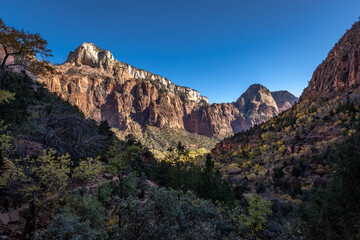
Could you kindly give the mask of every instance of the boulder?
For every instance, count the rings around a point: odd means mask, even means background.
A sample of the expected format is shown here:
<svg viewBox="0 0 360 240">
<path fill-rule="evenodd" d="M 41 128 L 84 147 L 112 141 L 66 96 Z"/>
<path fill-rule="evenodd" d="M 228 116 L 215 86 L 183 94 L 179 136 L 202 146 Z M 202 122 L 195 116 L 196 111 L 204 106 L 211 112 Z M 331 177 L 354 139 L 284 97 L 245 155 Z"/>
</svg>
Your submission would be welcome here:
<svg viewBox="0 0 360 240">
<path fill-rule="evenodd" d="M 20 211 L 18 210 L 13 210 L 15 211 L 10 211 L 9 213 L 9 217 L 10 221 L 8 222 L 12 223 L 15 222 L 19 222 L 20 220 Z"/>
<path fill-rule="evenodd" d="M 0 223 L 6 225 L 10 222 L 9 214 L 7 213 L 0 213 Z"/>
</svg>

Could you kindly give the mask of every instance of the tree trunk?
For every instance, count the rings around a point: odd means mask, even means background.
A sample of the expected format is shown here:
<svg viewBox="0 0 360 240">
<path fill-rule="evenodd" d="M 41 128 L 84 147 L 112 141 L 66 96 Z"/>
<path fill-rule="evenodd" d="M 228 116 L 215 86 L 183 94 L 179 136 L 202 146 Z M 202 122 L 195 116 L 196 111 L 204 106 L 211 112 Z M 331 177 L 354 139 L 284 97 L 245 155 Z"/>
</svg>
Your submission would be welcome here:
<svg viewBox="0 0 360 240">
<path fill-rule="evenodd" d="M 118 216 L 118 226 L 120 230 L 122 227 L 122 215 L 120 206 L 119 205 Z"/>
<path fill-rule="evenodd" d="M 1 70 L 2 72 L 5 68 L 7 59 L 9 56 L 10 55 L 6 54 L 1 65 L 0 71 Z"/>
<path fill-rule="evenodd" d="M 23 231 L 22 238 L 24 240 L 28 239 L 32 239 L 32 234 L 35 229 L 36 219 L 36 207 L 35 202 L 30 202 L 29 207 L 30 205 L 29 213 L 27 217 L 25 226 Z"/>
</svg>

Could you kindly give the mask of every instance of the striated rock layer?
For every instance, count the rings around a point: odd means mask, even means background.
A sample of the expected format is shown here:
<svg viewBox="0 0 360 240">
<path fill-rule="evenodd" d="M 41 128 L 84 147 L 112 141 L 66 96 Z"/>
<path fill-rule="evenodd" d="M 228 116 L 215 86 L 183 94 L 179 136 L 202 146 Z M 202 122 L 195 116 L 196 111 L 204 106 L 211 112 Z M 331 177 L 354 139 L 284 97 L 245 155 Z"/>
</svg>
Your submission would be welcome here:
<svg viewBox="0 0 360 240">
<path fill-rule="evenodd" d="M 74 52 L 70 52 L 65 63 L 57 66 L 57 74 L 39 78 L 38 81 L 42 82 L 47 89 L 58 94 L 61 98 L 79 107 L 86 117 L 91 118 L 97 121 L 107 120 L 111 126 L 128 131 L 139 131 L 146 126 L 166 127 L 184 129 L 190 132 L 210 136 L 219 134 L 224 135 L 241 131 L 261 122 L 265 121 L 279 113 L 278 107 L 269 90 L 259 84 L 253 85 L 234 103 L 214 104 L 210 105 L 207 98 L 200 95 L 198 91 L 185 87 L 178 86 L 165 78 L 115 60 L 111 52 L 99 48 L 91 43 L 83 43 Z"/>
</svg>

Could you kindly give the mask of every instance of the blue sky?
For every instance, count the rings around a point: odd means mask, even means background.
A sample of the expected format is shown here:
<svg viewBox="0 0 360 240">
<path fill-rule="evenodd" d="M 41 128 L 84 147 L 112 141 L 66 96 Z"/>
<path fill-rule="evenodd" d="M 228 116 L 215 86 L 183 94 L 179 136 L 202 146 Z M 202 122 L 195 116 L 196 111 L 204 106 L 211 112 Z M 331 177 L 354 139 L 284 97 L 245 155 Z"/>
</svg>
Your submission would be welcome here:
<svg viewBox="0 0 360 240">
<path fill-rule="evenodd" d="M 209 98 L 211 102 L 234 102 L 252 83 L 261 83 L 272 91 L 286 89 L 298 96 L 307 85 L 315 68 L 324 60 L 328 52 L 345 32 L 360 17 L 360 0 L 214 0 L 120 0 L 116 1 L 104 0 L 100 1 L 86 0 L 59 1 L 39 0 L 18 0 L 16 1 L 4 1 L 1 5 L 1 16 L 7 24 L 33 32 L 38 32 L 49 41 L 49 48 L 53 50 L 52 62 L 61 63 L 66 60 L 69 51 L 73 50 L 83 42 L 92 42 L 100 47 L 111 51 L 116 59 L 163 76 L 168 78 L 176 84 L 193 88 Z"/>
</svg>

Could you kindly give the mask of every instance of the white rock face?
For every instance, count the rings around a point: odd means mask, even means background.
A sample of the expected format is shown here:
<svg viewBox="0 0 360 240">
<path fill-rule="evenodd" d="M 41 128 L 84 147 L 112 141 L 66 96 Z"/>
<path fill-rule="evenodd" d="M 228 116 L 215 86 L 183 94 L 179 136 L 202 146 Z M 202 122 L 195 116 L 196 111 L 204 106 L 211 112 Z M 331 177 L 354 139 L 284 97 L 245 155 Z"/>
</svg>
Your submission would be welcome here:
<svg viewBox="0 0 360 240">
<path fill-rule="evenodd" d="M 109 51 L 98 48 L 95 44 L 91 43 L 84 43 L 78 47 L 75 51 L 76 52 L 70 52 L 69 54 L 66 62 L 73 63 L 77 65 L 87 65 L 93 67 L 101 67 L 106 68 L 115 61 L 114 60 L 112 53 Z"/>
<path fill-rule="evenodd" d="M 128 64 L 120 62 L 114 59 L 113 55 L 110 51 L 101 49 L 92 43 L 82 43 L 74 52 L 70 52 L 67 59 L 66 63 L 69 63 L 77 65 L 84 65 L 106 69 L 110 68 L 116 63 L 120 64 L 120 66 L 125 67 L 131 76 L 136 79 L 145 80 L 150 82 L 154 84 L 159 88 L 163 88 L 171 92 L 176 95 L 180 96 L 184 100 L 189 100 L 194 101 L 197 103 L 204 103 L 209 104 L 209 101 L 207 97 L 201 96 L 199 92 L 195 90 L 189 88 L 176 85 L 166 78 L 149 72 L 144 70 L 139 69 Z"/>
<path fill-rule="evenodd" d="M 176 95 L 180 95 L 186 99 L 194 101 L 200 103 L 201 101 L 205 101 L 208 105 L 209 101 L 208 98 L 200 95 L 201 94 L 197 91 L 186 87 L 183 87 L 176 85 L 168 79 L 158 75 L 153 74 L 147 71 L 139 69 L 129 65 L 127 65 L 127 69 L 128 71 L 134 78 L 139 79 L 146 80 L 159 83 L 161 87 L 162 86 L 168 90 Z"/>
</svg>

